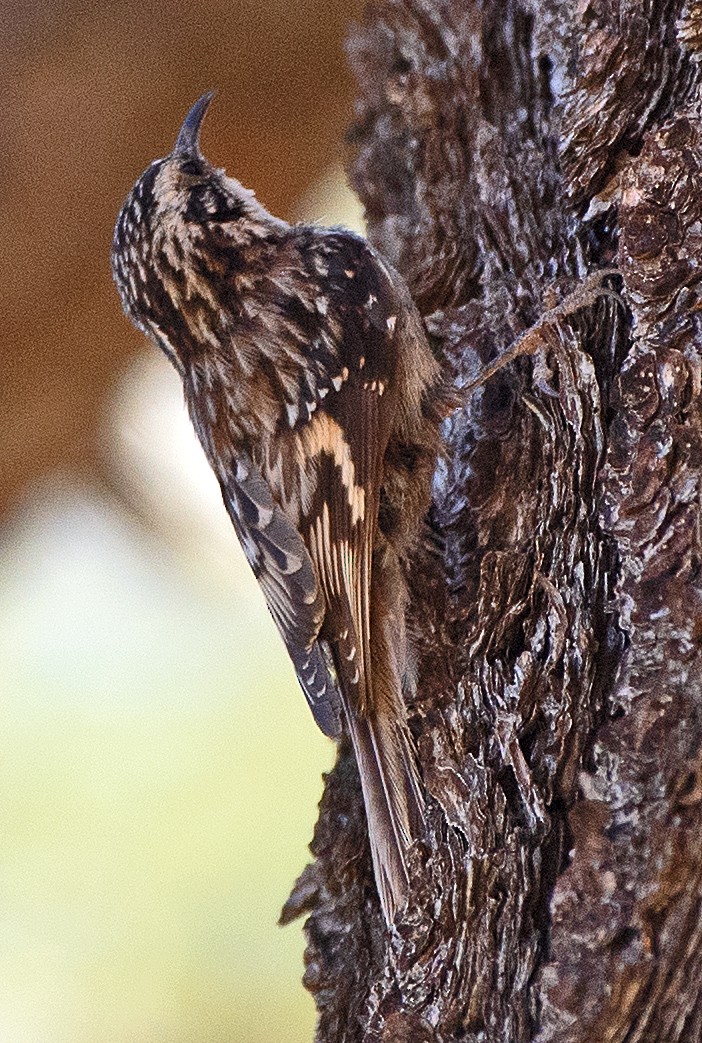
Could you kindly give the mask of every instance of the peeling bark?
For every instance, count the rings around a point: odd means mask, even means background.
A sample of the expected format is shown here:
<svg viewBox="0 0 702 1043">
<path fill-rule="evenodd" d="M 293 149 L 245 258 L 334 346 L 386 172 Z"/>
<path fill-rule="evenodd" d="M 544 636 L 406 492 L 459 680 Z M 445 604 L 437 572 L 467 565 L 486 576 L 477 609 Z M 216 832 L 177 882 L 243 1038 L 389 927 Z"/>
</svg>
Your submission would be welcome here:
<svg viewBox="0 0 702 1043">
<path fill-rule="evenodd" d="M 417 850 L 411 905 L 393 936 L 385 935 L 373 886 L 360 793 L 352 756 L 345 748 L 328 780 L 312 847 L 315 859 L 297 883 L 284 916 L 309 912 L 306 983 L 319 1005 L 319 1042 L 537 1043 L 702 1041 L 702 581 L 700 569 L 700 471 L 702 464 L 702 367 L 699 286 L 702 257 L 702 127 L 699 104 L 702 2 L 626 1 L 376 0 L 349 44 L 360 93 L 352 136 L 354 183 L 365 203 L 372 239 L 404 273 L 462 403 L 447 425 L 426 545 L 413 570 L 413 625 L 420 661 L 420 686 L 411 721 L 431 802 L 430 833 Z M 607 298 L 554 326 L 537 355 L 514 362 L 466 400 L 460 389 L 589 272 L 612 263 L 620 267 L 623 308 Z"/>
</svg>

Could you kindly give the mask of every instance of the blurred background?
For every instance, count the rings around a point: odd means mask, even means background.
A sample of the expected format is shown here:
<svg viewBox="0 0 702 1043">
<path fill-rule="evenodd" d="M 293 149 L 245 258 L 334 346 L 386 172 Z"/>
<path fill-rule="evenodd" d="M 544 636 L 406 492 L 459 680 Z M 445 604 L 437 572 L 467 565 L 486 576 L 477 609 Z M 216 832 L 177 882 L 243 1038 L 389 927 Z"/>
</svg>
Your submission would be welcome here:
<svg viewBox="0 0 702 1043">
<path fill-rule="evenodd" d="M 359 209 L 343 184 L 343 133 L 352 109 L 352 87 L 341 48 L 350 21 L 360 15 L 361 0 L 203 2 L 86 4 L 38 1 L 5 5 L 0 50 L 4 155 L 0 230 L 4 320 L 0 423 L 0 1043 L 262 1042 L 311 1040 L 313 1004 L 300 985 L 303 943 L 300 926 L 277 928 L 277 915 L 306 859 L 324 770 L 333 762 L 333 747 L 316 729 L 221 506 L 219 494 L 189 428 L 176 375 L 122 316 L 108 267 L 115 216 L 131 184 L 151 160 L 169 151 L 189 105 L 208 87 L 219 92 L 203 129 L 203 147 L 209 158 L 251 187 L 276 215 L 360 226 Z"/>
</svg>

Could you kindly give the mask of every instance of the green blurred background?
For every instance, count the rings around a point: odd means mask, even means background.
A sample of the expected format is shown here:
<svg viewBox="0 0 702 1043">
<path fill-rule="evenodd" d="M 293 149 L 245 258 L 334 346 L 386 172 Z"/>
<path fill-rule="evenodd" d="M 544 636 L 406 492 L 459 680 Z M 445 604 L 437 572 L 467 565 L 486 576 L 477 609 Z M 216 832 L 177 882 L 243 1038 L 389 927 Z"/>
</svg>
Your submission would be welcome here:
<svg viewBox="0 0 702 1043">
<path fill-rule="evenodd" d="M 175 374 L 123 319 L 109 273 L 109 245 L 115 215 L 134 179 L 151 160 L 169 150 L 188 106 L 205 87 L 219 90 L 202 138 L 209 157 L 250 186 L 279 215 L 359 225 L 358 209 L 342 183 L 343 137 L 353 100 L 341 42 L 361 2 L 298 3 L 293 10 L 276 0 L 222 3 L 17 4 L 5 6 L 0 46 L 5 154 L 0 227 L 5 329 L 0 418 L 0 743 L 0 1043 L 96 1043 L 311 1040 L 315 1011 L 301 984 L 303 939 L 300 926 L 276 927 L 279 910 L 307 858 L 323 771 L 333 763 L 334 747 L 317 731 L 219 501 L 218 492 L 189 428 Z"/>
</svg>

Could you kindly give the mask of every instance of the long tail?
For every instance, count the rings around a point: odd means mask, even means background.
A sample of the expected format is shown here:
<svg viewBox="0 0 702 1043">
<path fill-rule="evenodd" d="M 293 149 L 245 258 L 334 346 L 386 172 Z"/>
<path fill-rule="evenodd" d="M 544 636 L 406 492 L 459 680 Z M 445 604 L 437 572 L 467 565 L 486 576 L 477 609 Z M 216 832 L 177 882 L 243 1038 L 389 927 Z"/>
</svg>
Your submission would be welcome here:
<svg viewBox="0 0 702 1043">
<path fill-rule="evenodd" d="M 383 912 L 388 925 L 392 924 L 397 912 L 403 908 L 408 897 L 409 883 L 407 852 L 414 839 L 422 835 L 424 823 L 424 801 L 411 738 L 402 714 L 397 716 L 384 714 L 372 717 L 357 717 L 350 713 L 348 717 L 349 730 L 358 765 L 367 817 L 371 852 L 376 882 Z"/>
</svg>

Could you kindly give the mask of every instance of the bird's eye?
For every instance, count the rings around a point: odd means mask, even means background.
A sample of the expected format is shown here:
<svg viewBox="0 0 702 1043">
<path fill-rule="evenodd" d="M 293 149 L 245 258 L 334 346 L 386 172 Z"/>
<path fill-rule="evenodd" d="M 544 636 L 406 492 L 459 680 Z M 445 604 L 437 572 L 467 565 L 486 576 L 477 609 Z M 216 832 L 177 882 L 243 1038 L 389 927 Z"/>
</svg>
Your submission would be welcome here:
<svg viewBox="0 0 702 1043">
<path fill-rule="evenodd" d="M 240 200 L 232 199 L 212 185 L 206 184 L 196 184 L 190 191 L 188 204 L 186 212 L 186 219 L 198 223 L 221 222 L 236 221 L 244 215 Z"/>
<path fill-rule="evenodd" d="M 201 173 L 201 167 L 195 160 L 187 160 L 181 164 L 181 171 L 187 175 L 196 176 Z"/>
</svg>

